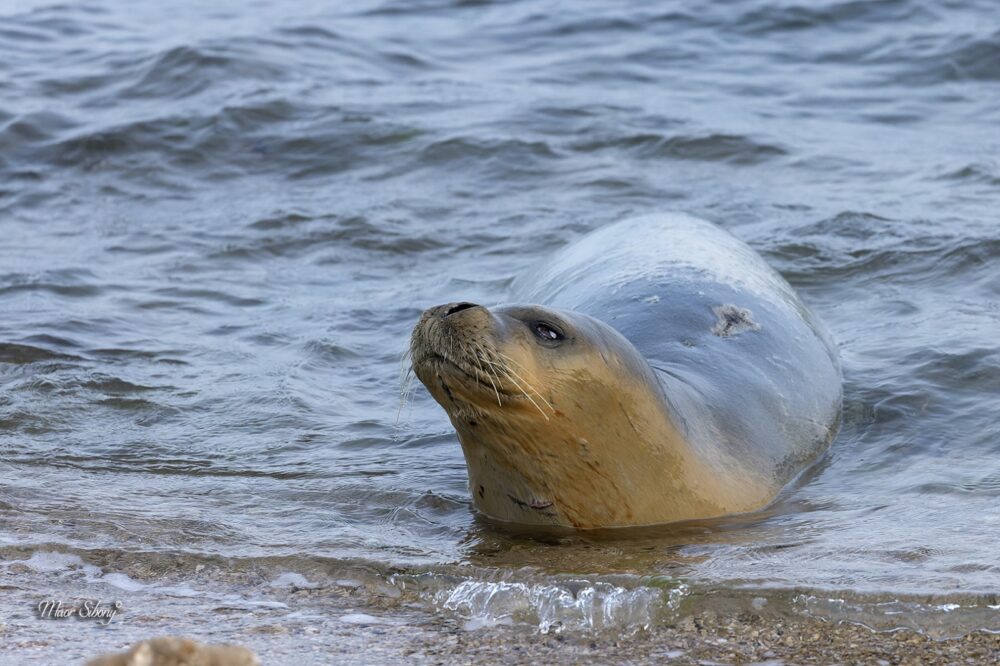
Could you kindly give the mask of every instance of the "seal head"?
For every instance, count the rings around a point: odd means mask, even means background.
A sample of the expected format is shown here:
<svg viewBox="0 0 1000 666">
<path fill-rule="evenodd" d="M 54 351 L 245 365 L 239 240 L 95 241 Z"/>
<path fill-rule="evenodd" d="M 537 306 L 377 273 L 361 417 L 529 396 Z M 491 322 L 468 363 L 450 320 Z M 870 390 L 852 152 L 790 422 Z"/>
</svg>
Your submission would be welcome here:
<svg viewBox="0 0 1000 666">
<path fill-rule="evenodd" d="M 469 470 L 470 488 L 477 508 L 491 518 L 514 523 L 559 525 L 586 528 L 662 523 L 691 517 L 724 514 L 744 505 L 745 493 L 721 486 L 718 475 L 694 453 L 676 424 L 659 378 L 636 348 L 615 329 L 586 314 L 534 305 L 520 305 L 492 308 L 462 302 L 433 307 L 424 312 L 411 337 L 411 352 L 415 373 L 448 414 L 458 434 Z"/>
</svg>

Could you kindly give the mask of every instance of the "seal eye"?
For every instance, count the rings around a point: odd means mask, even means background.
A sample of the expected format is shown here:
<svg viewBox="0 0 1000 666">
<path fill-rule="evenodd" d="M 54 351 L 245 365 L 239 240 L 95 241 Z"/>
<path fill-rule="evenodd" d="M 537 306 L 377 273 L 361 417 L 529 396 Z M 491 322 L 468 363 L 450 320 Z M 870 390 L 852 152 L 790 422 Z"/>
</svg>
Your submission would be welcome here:
<svg viewBox="0 0 1000 666">
<path fill-rule="evenodd" d="M 564 339 L 564 335 L 554 326 L 545 322 L 535 322 L 532 326 L 533 332 L 541 339 L 548 342 L 556 342 Z"/>
</svg>

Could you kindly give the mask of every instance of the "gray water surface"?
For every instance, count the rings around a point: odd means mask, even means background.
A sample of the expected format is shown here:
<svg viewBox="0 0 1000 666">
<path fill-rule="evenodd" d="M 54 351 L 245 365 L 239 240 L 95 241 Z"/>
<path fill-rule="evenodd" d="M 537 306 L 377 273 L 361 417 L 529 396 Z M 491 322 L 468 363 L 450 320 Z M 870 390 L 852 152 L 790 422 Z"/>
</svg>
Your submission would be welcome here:
<svg viewBox="0 0 1000 666">
<path fill-rule="evenodd" d="M 721 598 L 888 628 L 908 625 L 949 635 L 1000 627 L 1000 345 L 1000 160 L 1000 28 L 994 3 L 909 0 L 703 3 L 581 2 L 103 2 L 0 2 L 0 553 L 10 587 L 0 605 L 10 622 L 44 634 L 30 610 L 41 594 L 65 589 L 171 611 L 173 622 L 211 622 L 219 603 L 291 614 L 270 596 L 296 574 L 320 589 L 356 589 L 478 623 L 517 622 L 548 629 L 632 631 Z M 421 309 L 447 301 L 501 302 L 513 277 L 584 233 L 629 215 L 680 210 L 714 221 L 754 247 L 797 288 L 840 343 L 845 379 L 844 427 L 827 455 L 768 510 L 749 516 L 638 532 L 534 537 L 509 533 L 474 516 L 461 451 L 445 414 L 418 385 L 405 403 L 400 396 L 401 357 Z"/>
</svg>

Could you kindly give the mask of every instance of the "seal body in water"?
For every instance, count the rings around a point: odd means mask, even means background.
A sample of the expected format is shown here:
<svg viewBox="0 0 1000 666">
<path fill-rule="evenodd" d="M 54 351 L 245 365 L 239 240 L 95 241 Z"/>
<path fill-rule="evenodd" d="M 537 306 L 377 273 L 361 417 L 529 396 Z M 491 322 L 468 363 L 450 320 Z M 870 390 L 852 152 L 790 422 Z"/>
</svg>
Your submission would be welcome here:
<svg viewBox="0 0 1000 666">
<path fill-rule="evenodd" d="M 558 252 L 540 268 L 516 279 L 512 294 L 519 304 L 488 308 L 468 303 L 453 303 L 425 310 L 411 337 L 414 372 L 448 413 L 461 441 L 476 507 L 490 518 L 516 523 L 593 528 L 645 525 L 755 511 L 771 502 L 783 486 L 827 448 L 839 425 L 842 392 L 838 355 L 830 336 L 789 285 L 750 248 L 713 224 L 685 215 L 654 215 L 634 218 L 599 229 Z"/>
</svg>

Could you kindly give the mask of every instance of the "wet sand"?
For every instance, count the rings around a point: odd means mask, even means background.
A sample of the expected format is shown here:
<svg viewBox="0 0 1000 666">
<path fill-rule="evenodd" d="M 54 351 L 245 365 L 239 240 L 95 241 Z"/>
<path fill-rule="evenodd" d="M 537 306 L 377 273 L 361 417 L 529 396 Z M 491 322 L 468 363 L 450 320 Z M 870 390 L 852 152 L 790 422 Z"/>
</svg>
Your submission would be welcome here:
<svg viewBox="0 0 1000 666">
<path fill-rule="evenodd" d="M 987 664 L 1000 662 L 1000 636 L 979 632 L 960 639 L 934 640 L 907 630 L 879 634 L 858 625 L 832 625 L 814 621 L 758 625 L 750 618 L 731 618 L 709 627 L 696 620 L 678 627 L 643 633 L 630 638 L 616 639 L 583 636 L 545 635 L 502 628 L 466 632 L 455 627 L 388 629 L 367 627 L 359 631 L 343 628 L 341 648 L 336 656 L 315 649 L 296 656 L 300 663 L 527 664 L 627 663 L 726 664 Z M 256 651 L 264 664 L 287 663 L 288 652 L 285 646 L 275 651 L 265 644 Z M 219 666 L 229 666 L 228 662 L 210 662 Z"/>
<path fill-rule="evenodd" d="M 1000 634 L 978 631 L 959 637 L 936 639 L 909 629 L 876 632 L 866 627 L 787 611 L 769 603 L 758 613 L 753 606 L 715 597 L 660 620 L 649 630 L 568 631 L 544 633 L 528 621 L 470 629 L 467 617 L 426 605 L 419 594 L 403 591 L 376 577 L 364 583 L 349 572 L 330 573 L 344 578 L 335 585 L 320 587 L 274 586 L 273 571 L 239 567 L 233 562 L 203 565 L 192 581 L 191 563 L 148 556 L 93 583 L 79 571 L 37 572 L 20 563 L 9 564 L 0 580 L 8 606 L 0 622 L 0 664 L 81 664 L 99 655 L 121 652 L 138 642 L 161 636 L 186 636 L 205 644 L 234 644 L 252 649 L 264 664 L 531 664 L 621 663 L 736 664 L 987 664 L 1000 662 Z M 54 598 L 73 603 L 96 597 L 122 600 L 124 611 L 107 626 L 76 618 L 57 620 L 39 618 L 35 606 L 40 598 Z M 128 587 L 133 591 L 107 585 L 108 578 Z M 110 564 L 91 555 L 87 558 L 111 569 Z M 935 636 L 948 630 L 938 624 Z"/>
<path fill-rule="evenodd" d="M 524 663 L 566 664 L 571 663 L 590 663 L 765 664 L 915 664 L 996 663 L 1000 658 L 1000 635 L 975 633 L 960 639 L 934 640 L 908 630 L 878 633 L 857 625 L 833 624 L 815 620 L 776 623 L 762 622 L 756 616 L 736 617 L 688 617 L 678 625 L 615 640 L 600 637 L 523 635 L 498 630 L 457 634 L 453 644 L 443 648 L 428 647 L 420 656 L 431 663 L 515 664 Z"/>
<path fill-rule="evenodd" d="M 364 663 L 369 664 L 562 664 L 607 663 L 649 664 L 656 663 L 697 664 L 987 664 L 1000 662 L 1000 635 L 978 632 L 959 638 L 936 640 L 909 630 L 877 633 L 863 626 L 809 619 L 776 621 L 745 613 L 729 616 L 709 612 L 684 618 L 674 625 L 636 633 L 628 637 L 586 633 L 542 634 L 528 627 L 500 626 L 468 631 L 455 618 L 373 610 L 347 612 L 336 621 L 313 627 L 290 624 L 261 625 L 237 635 L 222 630 L 224 623 L 193 635 L 206 643 L 237 642 L 253 650 L 264 664 Z M 157 636 L 154 618 L 140 619 L 108 635 L 103 650 L 82 654 L 56 636 L 46 639 L 4 630 L 0 662 L 26 664 L 81 663 L 102 653 L 123 651 L 137 641 Z"/>
<path fill-rule="evenodd" d="M 1000 634 L 973 633 L 962 639 L 934 640 L 908 630 L 880 634 L 861 626 L 810 621 L 781 623 L 759 623 L 754 617 L 734 618 L 689 618 L 677 626 L 637 634 L 627 638 L 540 633 L 503 627 L 467 632 L 456 626 L 422 627 L 418 632 L 368 628 L 362 632 L 344 631 L 344 652 L 333 660 L 343 663 L 498 664 L 580 664 L 603 663 L 653 664 L 665 663 L 688 664 L 906 664 L 923 665 L 964 663 L 987 664 L 1000 662 Z M 281 663 L 286 653 L 260 649 L 261 663 Z"/>
</svg>

